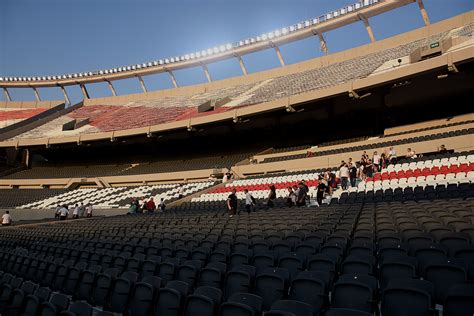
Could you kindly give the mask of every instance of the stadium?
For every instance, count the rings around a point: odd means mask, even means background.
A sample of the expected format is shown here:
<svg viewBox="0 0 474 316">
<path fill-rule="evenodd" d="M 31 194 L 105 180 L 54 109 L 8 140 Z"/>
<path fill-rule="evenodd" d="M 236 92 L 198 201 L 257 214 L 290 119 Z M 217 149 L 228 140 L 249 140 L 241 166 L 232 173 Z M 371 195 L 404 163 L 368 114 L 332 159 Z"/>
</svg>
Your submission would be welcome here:
<svg viewBox="0 0 474 316">
<path fill-rule="evenodd" d="M 157 56 L 157 60 L 72 72 L 14 75 L 0 54 L 0 87 L 3 91 L 0 114 L 0 315 L 53 315 L 274 316 L 415 316 L 424 315 L 455 316 L 474 315 L 474 39 L 474 6 L 468 1 L 452 15 L 433 20 L 430 9 L 437 0 L 364 0 L 310 14 L 316 17 L 245 38 L 229 38 L 226 43 L 182 55 Z M 423 24 L 379 39 L 372 21 L 394 14 L 402 22 L 409 10 Z M 357 37 L 346 28 L 358 24 L 364 32 L 364 44 L 332 50 L 331 33 Z M 310 40 L 319 56 L 293 62 L 284 47 Z M 251 72 L 250 56 L 264 52 L 273 56 L 277 66 Z M 178 74 L 191 68 L 198 71 L 206 81 L 185 85 Z M 222 78 L 213 72 L 222 62 L 233 62 L 240 73 Z M 129 80 L 140 88 L 134 93 L 119 94 L 120 82 Z M 168 79 L 167 88 L 151 90 L 152 76 Z M 18 99 L 25 91 L 32 92 L 35 100 Z M 100 84 L 109 94 L 93 95 Z M 51 89 L 61 98 L 44 98 Z"/>
</svg>

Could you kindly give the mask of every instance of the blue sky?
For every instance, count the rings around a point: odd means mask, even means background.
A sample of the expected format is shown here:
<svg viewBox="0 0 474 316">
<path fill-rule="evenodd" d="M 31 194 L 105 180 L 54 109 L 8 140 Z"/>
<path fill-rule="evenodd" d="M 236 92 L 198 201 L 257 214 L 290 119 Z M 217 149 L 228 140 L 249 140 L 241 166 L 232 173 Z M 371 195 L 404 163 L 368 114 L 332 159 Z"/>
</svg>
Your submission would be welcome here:
<svg viewBox="0 0 474 316">
<path fill-rule="evenodd" d="M 0 76 L 27 76 L 54 75 L 97 70 L 151 61 L 197 51 L 218 45 L 258 35 L 314 17 L 355 2 L 355 0 L 105 0 L 0 0 Z M 417 5 L 414 3 L 370 20 L 377 40 L 423 26 L 423 22 Z M 369 39 L 362 22 L 324 34 L 331 53 L 367 43 Z M 432 23 L 474 9 L 474 0 L 423 0 Z M 281 50 L 287 64 L 320 56 L 318 38 L 309 38 L 298 42 L 282 46 Z M 273 50 L 268 50 L 244 56 L 248 72 L 255 72 L 280 66 Z M 242 75 L 237 59 L 233 59 L 212 64 L 208 66 L 214 80 Z M 188 85 L 207 81 L 201 67 L 175 72 L 179 85 Z M 170 89 L 172 85 L 167 73 L 144 77 L 148 90 Z M 113 82 L 119 95 L 141 92 L 140 85 L 135 78 Z M 87 86 L 91 97 L 111 96 L 106 84 L 100 83 Z M 13 100 L 34 100 L 32 89 L 10 89 Z M 48 89 L 39 89 L 42 99 L 63 99 L 60 88 Z M 79 87 L 67 87 L 73 103 L 80 101 L 82 97 Z"/>
</svg>

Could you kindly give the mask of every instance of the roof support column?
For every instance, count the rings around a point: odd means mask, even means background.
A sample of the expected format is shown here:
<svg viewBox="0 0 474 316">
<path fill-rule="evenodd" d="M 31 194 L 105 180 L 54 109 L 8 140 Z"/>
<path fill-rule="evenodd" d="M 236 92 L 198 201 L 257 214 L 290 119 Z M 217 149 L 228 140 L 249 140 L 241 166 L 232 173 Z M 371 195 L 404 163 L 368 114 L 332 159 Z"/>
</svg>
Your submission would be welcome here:
<svg viewBox="0 0 474 316">
<path fill-rule="evenodd" d="M 143 79 L 142 76 L 137 76 L 141 86 L 143 92 L 145 93 L 147 92 L 147 88 L 146 87 Z"/>
<path fill-rule="evenodd" d="M 80 84 L 81 89 L 84 99 L 88 99 L 90 98 L 86 87 L 85 84 Z"/>
<path fill-rule="evenodd" d="M 369 23 L 368 19 L 361 14 L 358 14 L 359 17 L 361 21 L 363 21 L 364 24 L 370 39 L 372 43 L 375 42 L 375 37 L 372 29 Z"/>
<path fill-rule="evenodd" d="M 242 56 L 235 56 L 238 58 L 241 69 L 244 75 L 247 75 L 248 73 L 246 67 L 242 58 L 240 57 Z"/>
<path fill-rule="evenodd" d="M 328 50 L 327 43 L 322 33 L 318 32 L 312 34 L 318 35 L 320 42 L 320 49 L 324 54 L 328 54 L 329 51 Z"/>
<path fill-rule="evenodd" d="M 203 64 L 202 63 L 202 67 L 204 71 L 206 77 L 208 81 L 208 82 L 212 82 L 212 79 L 208 70 L 207 65 Z"/>
<path fill-rule="evenodd" d="M 9 92 L 7 88 L 4 87 L 3 89 L 6 100 L 11 102 L 12 100 L 12 99 Z"/>
<path fill-rule="evenodd" d="M 275 50 L 279 60 L 282 67 L 285 66 L 285 63 L 282 55 L 280 50 L 278 46 L 272 44 Z"/>
<path fill-rule="evenodd" d="M 430 22 L 429 17 L 423 3 L 423 0 L 417 0 L 418 5 L 423 19 L 426 26 L 430 25 Z"/>
<path fill-rule="evenodd" d="M 108 85 L 111 92 L 113 96 L 117 96 L 116 90 L 115 89 L 111 81 L 107 80 Z"/>
<path fill-rule="evenodd" d="M 60 86 L 61 89 L 64 95 L 65 99 L 67 103 L 67 104 L 71 104 L 69 97 L 66 90 L 64 86 Z"/>
<path fill-rule="evenodd" d="M 178 86 L 176 79 L 172 71 L 168 70 L 166 70 L 169 74 L 172 81 L 174 87 L 177 88 Z"/>
<path fill-rule="evenodd" d="M 33 91 L 34 91 L 35 97 L 38 102 L 42 101 L 41 100 L 39 93 L 36 87 L 32 87 Z"/>
</svg>

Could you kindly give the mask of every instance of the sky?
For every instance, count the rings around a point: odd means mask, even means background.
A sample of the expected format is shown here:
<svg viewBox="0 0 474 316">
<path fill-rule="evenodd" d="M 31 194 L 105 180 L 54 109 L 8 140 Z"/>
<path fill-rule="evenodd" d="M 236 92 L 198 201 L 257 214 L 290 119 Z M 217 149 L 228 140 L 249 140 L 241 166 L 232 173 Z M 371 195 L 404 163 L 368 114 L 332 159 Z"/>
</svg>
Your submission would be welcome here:
<svg viewBox="0 0 474 316">
<path fill-rule="evenodd" d="M 106 69 L 151 61 L 198 51 L 219 45 L 259 35 L 312 18 L 356 2 L 358 0 L 0 0 L 0 77 L 15 76 L 46 76 Z M 416 1 L 409 5 L 370 19 L 377 40 L 424 26 Z M 324 34 L 330 51 L 335 52 L 366 44 L 370 41 L 362 21 Z M 436 22 L 474 9 L 474 0 L 424 0 L 431 22 Z M 318 38 L 314 37 L 279 47 L 286 63 L 290 64 L 321 56 Z M 252 73 L 280 66 L 274 50 L 267 50 L 243 56 L 247 70 Z M 207 65 L 213 80 L 237 76 L 242 74 L 236 58 Z M 207 82 L 202 67 L 176 71 L 175 75 L 180 86 Z M 173 88 L 167 73 L 143 77 L 149 91 Z M 142 92 L 137 79 L 126 79 L 112 82 L 119 95 Z M 103 97 L 112 95 L 105 82 L 87 85 L 90 97 Z M 39 92 L 43 100 L 64 99 L 60 88 L 40 88 Z M 9 89 L 13 100 L 34 100 L 33 89 Z M 83 99 L 79 87 L 66 87 L 73 104 Z M 0 100 L 6 100 L 2 92 Z"/>
</svg>

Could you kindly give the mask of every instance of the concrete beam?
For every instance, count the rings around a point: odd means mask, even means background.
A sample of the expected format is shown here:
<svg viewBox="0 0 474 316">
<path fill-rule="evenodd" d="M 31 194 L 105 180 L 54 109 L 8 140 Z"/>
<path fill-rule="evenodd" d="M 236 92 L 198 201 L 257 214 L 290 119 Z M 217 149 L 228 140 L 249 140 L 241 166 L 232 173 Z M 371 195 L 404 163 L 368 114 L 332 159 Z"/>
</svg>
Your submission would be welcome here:
<svg viewBox="0 0 474 316">
<path fill-rule="evenodd" d="M 6 100 L 11 102 L 12 100 L 12 99 L 9 92 L 7 88 L 3 88 L 4 93 Z"/>
<path fill-rule="evenodd" d="M 62 91 L 64 96 L 67 103 L 67 104 L 71 104 L 69 97 L 67 93 L 67 91 L 64 86 L 60 86 L 60 87 Z"/>
<path fill-rule="evenodd" d="M 320 42 L 320 49 L 324 54 L 328 54 L 329 53 L 326 40 L 325 39 L 322 33 L 318 32 L 317 34 L 319 38 Z"/>
<path fill-rule="evenodd" d="M 280 62 L 280 64 L 282 67 L 285 66 L 285 63 L 282 55 L 280 50 L 278 46 L 274 46 L 275 51 Z"/>
<path fill-rule="evenodd" d="M 38 91 L 36 87 L 31 88 L 33 89 L 35 96 L 35 97 L 38 102 L 42 100 L 41 99 Z"/>
<path fill-rule="evenodd" d="M 368 34 L 370 39 L 372 43 L 375 42 L 375 37 L 372 28 L 369 23 L 369 20 L 361 14 L 358 14 L 359 19 L 363 22 Z"/>
<path fill-rule="evenodd" d="M 88 99 L 90 98 L 86 87 L 85 84 L 80 84 L 81 89 L 84 99 Z"/>
<path fill-rule="evenodd" d="M 240 57 L 242 56 L 235 56 L 238 58 L 241 69 L 243 73 L 243 75 L 247 75 L 248 73 L 246 67 L 242 58 Z"/>
<path fill-rule="evenodd" d="M 418 5 L 423 19 L 426 26 L 430 25 L 430 22 L 429 17 L 423 3 L 423 0 L 417 0 Z"/>
<path fill-rule="evenodd" d="M 113 96 L 117 96 L 116 90 L 115 89 L 111 81 L 107 81 L 109 88 Z"/>
<path fill-rule="evenodd" d="M 209 72 L 206 64 L 202 64 L 202 67 L 204 71 L 206 77 L 208 81 L 208 82 L 212 82 L 212 79 Z"/>
<path fill-rule="evenodd" d="M 172 81 L 174 87 L 177 88 L 178 86 L 176 79 L 172 71 L 168 70 L 167 71 L 169 74 Z"/>
<path fill-rule="evenodd" d="M 145 83 L 142 77 L 143 76 L 137 76 L 141 86 L 143 92 L 146 93 L 147 91 L 147 87 L 146 89 Z"/>
</svg>

